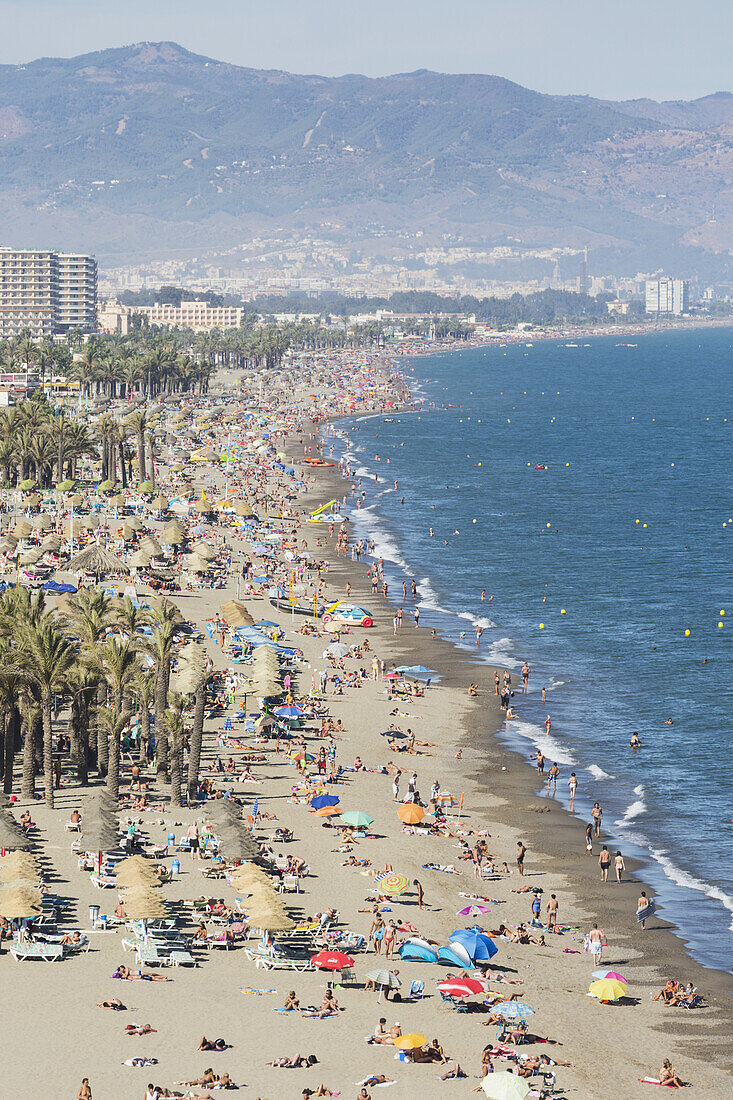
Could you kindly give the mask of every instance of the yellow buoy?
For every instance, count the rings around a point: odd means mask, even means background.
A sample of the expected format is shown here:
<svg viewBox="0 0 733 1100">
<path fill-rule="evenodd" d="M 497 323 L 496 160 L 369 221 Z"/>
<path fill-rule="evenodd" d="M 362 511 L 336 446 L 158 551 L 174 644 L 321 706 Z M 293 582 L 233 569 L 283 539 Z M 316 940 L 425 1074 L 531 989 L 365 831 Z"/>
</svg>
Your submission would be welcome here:
<svg viewBox="0 0 733 1100">
<path fill-rule="evenodd" d="M 647 524 L 645 522 L 643 525 L 644 528 L 647 528 Z"/>
<path fill-rule="evenodd" d="M 562 614 L 560 615 L 564 615 L 566 614 L 566 610 L 565 609 L 561 609 L 560 613 Z"/>
<path fill-rule="evenodd" d="M 477 523 L 477 519 L 475 517 L 472 521 L 473 524 L 475 524 Z"/>
<path fill-rule="evenodd" d="M 636 524 L 639 524 L 640 522 L 640 520 L 638 519 L 635 520 Z"/>
<path fill-rule="evenodd" d="M 723 623 L 722 621 L 719 621 L 718 626 L 718 628 L 722 629 L 724 624 Z"/>
<path fill-rule="evenodd" d="M 691 633 L 690 629 L 686 629 L 685 632 L 684 631 L 686 637 L 689 637 Z"/>
<path fill-rule="evenodd" d="M 544 623 L 540 623 L 539 626 L 540 629 L 544 629 L 545 628 L 545 624 Z"/>
<path fill-rule="evenodd" d="M 720 613 L 721 616 L 724 616 L 725 614 L 725 610 L 721 609 L 719 613 Z"/>
<path fill-rule="evenodd" d="M 550 528 L 551 526 L 552 525 L 548 522 L 546 526 L 548 527 L 546 528 Z"/>
</svg>

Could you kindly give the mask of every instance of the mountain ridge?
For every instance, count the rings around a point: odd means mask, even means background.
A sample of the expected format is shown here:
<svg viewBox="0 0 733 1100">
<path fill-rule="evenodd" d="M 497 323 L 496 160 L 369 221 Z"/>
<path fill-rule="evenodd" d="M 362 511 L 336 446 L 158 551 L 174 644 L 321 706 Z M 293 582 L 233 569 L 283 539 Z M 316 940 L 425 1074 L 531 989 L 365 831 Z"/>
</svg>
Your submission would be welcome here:
<svg viewBox="0 0 733 1100">
<path fill-rule="evenodd" d="M 552 96 L 489 74 L 446 74 L 425 70 L 373 78 L 359 74 L 331 77 L 247 68 L 199 55 L 173 42 L 144 42 L 67 58 L 40 58 L 22 65 L 0 65 L 0 189 L 5 237 L 47 241 L 133 261 L 176 250 L 221 249 L 252 234 L 272 231 L 313 232 L 326 225 L 358 241 L 375 229 L 421 231 L 436 240 L 447 234 L 495 244 L 513 238 L 529 246 L 593 247 L 630 257 L 647 250 L 652 264 L 679 253 L 726 253 L 733 245 L 733 149 L 727 129 L 733 126 L 733 94 L 720 91 L 693 101 L 607 101 L 585 96 Z"/>
</svg>

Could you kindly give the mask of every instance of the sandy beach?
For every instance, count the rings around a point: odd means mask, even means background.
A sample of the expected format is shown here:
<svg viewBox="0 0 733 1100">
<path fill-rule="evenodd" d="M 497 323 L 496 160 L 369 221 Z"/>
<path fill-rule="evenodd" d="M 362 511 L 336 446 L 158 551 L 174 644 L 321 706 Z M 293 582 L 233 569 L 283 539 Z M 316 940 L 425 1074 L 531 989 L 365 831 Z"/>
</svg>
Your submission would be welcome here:
<svg viewBox="0 0 733 1100">
<path fill-rule="evenodd" d="M 256 741 L 255 781 L 222 780 L 215 761 L 243 754 L 224 739 L 224 714 L 234 715 L 245 697 L 240 687 L 234 704 L 205 724 L 201 772 L 241 800 L 247 814 L 258 799 L 254 835 L 278 854 L 303 858 L 309 870 L 283 899 L 297 924 L 332 907 L 338 911 L 337 926 L 365 939 L 365 949 L 354 954 L 355 983 L 341 985 L 336 973 L 263 969 L 246 957 L 258 937 L 233 942 L 228 950 L 194 949 L 197 965 L 159 968 L 170 981 L 127 983 L 110 977 L 121 962 L 132 966 L 133 955 L 122 950 L 126 927 L 91 928 L 89 906 L 112 912 L 118 891 L 96 889 L 82 870 L 66 822 L 100 784 L 94 773 L 89 788 L 62 785 L 54 809 L 19 798 L 11 809 L 16 816 L 28 807 L 37 826 L 31 835 L 50 887 L 69 902 L 63 928 L 87 931 L 91 948 L 57 963 L 12 960 L 4 942 L 0 968 L 12 1019 L 2 1031 L 3 1096 L 74 1100 L 82 1078 L 88 1076 L 95 1100 L 143 1100 L 148 1081 L 186 1095 L 209 1096 L 207 1087 L 183 1087 L 209 1067 L 228 1072 L 245 1097 L 290 1100 L 323 1083 L 336 1095 L 356 1099 L 366 1077 L 383 1074 L 395 1083 L 365 1087 L 368 1096 L 467 1095 L 480 1084 L 482 1050 L 497 1043 L 498 1024 L 485 1025 L 486 1009 L 464 1012 L 442 1002 L 435 983 L 459 968 L 377 955 L 370 940 L 375 892 L 374 871 L 387 867 L 411 880 L 407 890 L 382 905 L 385 921 L 398 918 L 429 942 L 444 945 L 455 928 L 511 929 L 532 919 L 532 887 L 541 887 L 541 924 L 551 895 L 556 894 L 562 936 L 531 928 L 541 945 L 494 937 L 498 950 L 487 967 L 488 988 L 503 998 L 515 994 L 535 1010 L 528 1023 L 530 1035 L 553 1041 L 523 1043 L 518 1052 L 573 1063 L 555 1068 L 558 1095 L 599 1100 L 647 1095 L 650 1086 L 637 1082 L 670 1060 L 695 1097 L 725 1096 L 730 1091 L 730 976 L 695 964 L 669 926 L 655 916 L 642 935 L 635 922 L 636 898 L 644 882 L 629 863 L 623 884 L 600 884 L 596 859 L 585 859 L 583 827 L 550 798 L 537 794 L 536 778 L 522 757 L 502 747 L 494 736 L 503 721 L 489 667 L 411 623 L 393 631 L 393 607 L 372 592 L 367 566 L 337 552 L 338 525 L 306 523 L 306 514 L 347 491 L 336 468 L 309 468 L 302 459 L 315 455 L 320 425 L 312 423 L 313 393 L 326 394 L 315 369 L 296 393 L 266 392 L 258 399 L 273 419 L 286 401 L 293 417 L 286 430 L 271 428 L 270 451 L 282 451 L 308 489 L 288 501 L 282 471 L 260 469 L 257 484 L 235 466 L 227 486 L 232 495 L 256 497 L 279 529 L 296 529 L 295 547 L 309 552 L 302 579 L 313 593 L 317 579 L 308 561 L 326 560 L 320 596 L 325 604 L 347 597 L 374 612 L 373 628 L 352 627 L 340 637 L 348 647 L 369 640 L 370 651 L 343 661 L 348 672 L 364 667 L 366 676 L 336 695 L 330 681 L 321 701 L 342 728 L 334 736 L 336 760 L 346 771 L 330 789 L 344 809 L 366 811 L 374 820 L 366 834 L 347 847 L 327 819 L 311 812 L 286 743 Z M 303 650 L 293 675 L 293 695 L 305 703 L 326 664 L 323 653 L 333 636 L 298 633 L 303 620 L 273 607 L 266 595 L 242 593 L 241 569 L 256 537 L 212 521 L 208 538 L 225 541 L 230 560 L 223 587 L 170 593 L 170 599 L 199 631 L 214 669 L 232 669 L 231 651 L 205 630 L 225 601 L 238 597 L 255 620 L 272 619 L 284 633 L 284 644 Z M 182 900 L 208 895 L 233 903 L 236 890 L 201 873 L 210 863 L 170 848 L 164 864 L 180 860 L 180 871 L 162 892 L 189 936 L 197 927 Z M 145 839 L 160 844 L 206 819 L 206 806 L 170 807 L 168 788 L 147 769 L 152 793 L 166 809 L 130 812 Z M 436 782 L 446 800 L 447 836 L 404 829 L 392 791 L 396 768 L 403 798 L 413 769 L 424 803 Z M 459 1063 L 466 1078 L 440 1081 L 449 1065 L 396 1060 L 395 1046 L 366 1043 L 381 1017 L 407 1033 L 437 1038 L 451 1065 Z M 601 965 L 628 978 L 628 997 L 605 1004 L 587 993 L 594 965 L 583 941 L 595 921 L 607 936 Z M 373 654 L 388 667 L 423 665 L 440 673 L 422 695 L 399 701 L 389 698 L 389 681 L 371 676 Z M 689 1012 L 651 999 L 669 977 L 694 983 L 706 1005 Z M 322 1020 L 279 1010 L 292 989 L 302 1005 L 319 1005 L 332 978 L 341 1011 Z M 401 1001 L 364 989 L 365 975 L 376 966 L 399 972 Z M 220 463 L 195 467 L 194 495 L 221 496 L 226 477 Z M 416 734 L 415 753 L 391 751 L 383 733 L 393 723 Z M 477 876 L 466 849 L 484 839 L 494 871 Z M 318 1058 L 310 1068 L 278 1068 L 267 1063 L 298 1054 Z M 316 720 L 307 722 L 307 751 L 315 756 L 322 744 Z M 225 1038 L 229 1050 L 197 1051 L 201 1036 Z M 458 914 L 476 898 L 487 910 L 476 919 Z M 526 844 L 525 874 L 520 878 L 515 860 L 519 840 Z M 138 1037 L 124 1031 L 128 1024 L 150 1024 L 155 1031 Z M 96 1003 L 116 996 L 126 1011 L 99 1009 Z M 384 382 L 388 364 L 371 361 L 366 368 Z M 124 1065 L 138 1056 L 157 1060 L 149 1068 Z M 492 1062 L 497 1075 L 514 1065 L 498 1055 Z M 276 828 L 293 830 L 287 844 L 274 837 Z M 409 995 L 412 982 L 424 982 L 423 994 Z M 480 685 L 477 699 L 466 694 L 472 680 Z M 424 890 L 424 907 L 419 907 L 415 879 Z M 246 708 L 258 709 L 250 693 Z"/>
</svg>

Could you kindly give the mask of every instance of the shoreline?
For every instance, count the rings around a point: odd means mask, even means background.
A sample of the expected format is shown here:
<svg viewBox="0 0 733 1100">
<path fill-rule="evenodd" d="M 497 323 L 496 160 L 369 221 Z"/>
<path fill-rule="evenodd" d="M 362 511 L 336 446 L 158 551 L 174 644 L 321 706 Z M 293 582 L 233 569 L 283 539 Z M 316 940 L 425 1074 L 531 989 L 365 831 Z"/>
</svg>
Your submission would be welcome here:
<svg viewBox="0 0 733 1100">
<path fill-rule="evenodd" d="M 467 707 L 461 748 L 470 750 L 476 738 L 482 740 L 481 752 L 489 752 L 492 772 L 497 774 L 511 795 L 536 801 L 523 812 L 525 838 L 531 836 L 537 847 L 570 882 L 581 879 L 580 899 L 588 902 L 588 912 L 595 912 L 602 901 L 608 906 L 609 893 L 599 887 L 596 855 L 578 864 L 568 853 L 574 849 L 582 854 L 584 846 L 583 830 L 579 817 L 558 801 L 538 792 L 532 767 L 519 749 L 500 742 L 499 736 L 503 731 L 510 736 L 494 695 L 480 690 L 480 702 Z M 654 970 L 660 980 L 680 968 L 677 959 L 681 948 L 685 956 L 685 970 L 695 970 L 694 983 L 715 991 L 714 996 L 721 998 L 723 1007 L 729 1010 L 733 977 L 725 971 L 698 961 L 692 957 L 676 924 L 654 914 L 655 947 L 650 950 L 648 934 L 644 941 L 644 965 Z M 414 640 L 407 644 L 419 664 L 431 663 L 426 658 L 438 641 L 447 648 L 447 664 L 440 665 L 441 685 L 461 688 L 464 694 L 471 676 L 486 678 L 498 666 L 483 658 L 478 658 L 439 634 L 437 639 L 429 638 L 429 627 L 421 626 L 413 639 L 413 627 L 409 626 L 399 630 L 398 639 L 403 644 L 405 634 Z M 604 918 L 606 932 L 610 930 L 618 943 L 630 943 L 635 929 L 635 898 L 629 896 L 638 888 L 645 888 L 650 898 L 658 896 L 656 889 L 644 880 L 645 860 L 626 856 L 627 876 L 618 902 L 615 890 L 609 919 Z M 378 602 L 391 612 L 398 605 L 380 595 L 375 598 L 364 578 L 363 566 L 336 560 L 352 585 L 352 596 L 368 604 Z M 337 499 L 343 497 L 348 485 L 347 478 L 335 469 L 317 469 L 317 480 L 322 484 L 332 482 L 326 492 Z M 498 801 L 492 810 L 506 826 L 514 827 L 509 819 L 516 814 L 515 798 L 507 799 L 505 790 L 497 791 Z M 479 766 L 465 777 L 475 784 L 477 794 L 484 795 L 489 791 Z M 599 840 L 614 844 L 612 828 L 603 828 Z M 316 430 L 308 441 L 314 445 L 320 442 L 320 430 Z M 328 422 L 335 426 L 350 417 L 338 416 Z M 507 805 L 506 815 L 502 814 L 502 805 Z M 544 828 L 552 819 L 552 829 Z M 415 411 L 409 407 L 400 413 Z M 376 412 L 364 415 L 384 416 Z"/>
</svg>

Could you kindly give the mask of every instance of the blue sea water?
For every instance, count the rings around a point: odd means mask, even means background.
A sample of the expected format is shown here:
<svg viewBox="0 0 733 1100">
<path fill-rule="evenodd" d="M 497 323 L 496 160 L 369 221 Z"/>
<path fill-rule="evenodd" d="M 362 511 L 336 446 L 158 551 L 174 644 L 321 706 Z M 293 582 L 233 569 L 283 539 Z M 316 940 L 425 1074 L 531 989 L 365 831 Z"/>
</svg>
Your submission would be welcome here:
<svg viewBox="0 0 733 1100">
<path fill-rule="evenodd" d="M 676 924 L 693 954 L 705 964 L 730 968 L 732 916 L 731 686 L 733 618 L 730 577 L 733 530 L 731 423 L 733 329 L 714 329 L 623 337 L 638 347 L 616 347 L 619 338 L 590 338 L 573 347 L 557 341 L 466 350 L 402 363 L 423 401 L 419 412 L 342 421 L 328 445 L 336 456 L 347 453 L 360 481 L 346 505 L 358 534 L 371 533 L 385 559 L 393 597 L 401 603 L 403 580 L 417 580 L 422 623 L 475 651 L 474 624 L 484 627 L 477 652 L 516 673 L 526 657 L 532 668 L 529 695 L 513 698 L 519 721 L 509 723 L 503 738 L 528 756 L 539 747 L 562 768 L 557 797 L 565 801 L 570 770 L 580 779 L 576 810 L 582 818 L 596 799 L 604 809 L 604 824 L 624 852 L 644 858 L 646 879 L 659 891 L 658 911 Z M 630 751 L 629 734 L 638 729 L 644 748 Z M 553 723 L 549 738 L 543 726 L 548 712 Z"/>
</svg>

